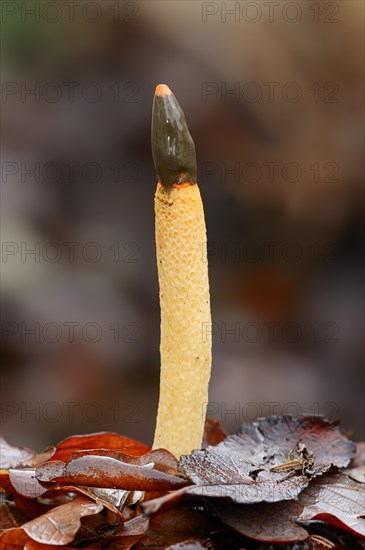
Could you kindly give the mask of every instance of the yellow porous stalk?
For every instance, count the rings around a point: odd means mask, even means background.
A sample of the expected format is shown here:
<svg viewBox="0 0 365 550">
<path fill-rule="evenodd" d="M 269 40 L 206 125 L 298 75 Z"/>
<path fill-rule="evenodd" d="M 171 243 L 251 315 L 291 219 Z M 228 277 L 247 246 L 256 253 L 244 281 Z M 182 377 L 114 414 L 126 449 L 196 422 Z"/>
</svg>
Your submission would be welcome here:
<svg viewBox="0 0 365 550">
<path fill-rule="evenodd" d="M 156 234 L 157 261 L 160 292 L 161 322 L 161 343 L 160 347 L 161 361 L 160 395 L 157 422 L 153 447 L 165 447 L 178 458 L 182 455 L 201 447 L 205 420 L 211 364 L 211 337 L 209 328 L 211 321 L 208 270 L 206 251 L 206 231 L 203 207 L 198 184 L 184 183 L 167 187 L 158 182 L 155 197 Z"/>
</svg>

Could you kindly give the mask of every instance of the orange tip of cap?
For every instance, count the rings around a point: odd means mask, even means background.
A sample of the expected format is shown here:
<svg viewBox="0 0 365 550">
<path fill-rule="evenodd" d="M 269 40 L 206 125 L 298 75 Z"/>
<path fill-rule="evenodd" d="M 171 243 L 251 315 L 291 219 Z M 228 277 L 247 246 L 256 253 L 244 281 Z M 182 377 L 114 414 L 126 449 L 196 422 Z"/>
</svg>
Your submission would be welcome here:
<svg viewBox="0 0 365 550">
<path fill-rule="evenodd" d="M 164 84 L 160 84 L 156 86 L 155 95 L 158 96 L 162 96 L 173 95 L 172 92 L 168 86 Z"/>
</svg>

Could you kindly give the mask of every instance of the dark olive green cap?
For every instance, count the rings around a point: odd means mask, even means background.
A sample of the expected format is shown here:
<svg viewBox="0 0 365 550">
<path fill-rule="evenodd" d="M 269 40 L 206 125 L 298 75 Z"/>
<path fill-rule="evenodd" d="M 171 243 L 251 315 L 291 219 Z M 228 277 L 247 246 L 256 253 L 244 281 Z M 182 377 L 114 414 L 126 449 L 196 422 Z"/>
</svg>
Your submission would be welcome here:
<svg viewBox="0 0 365 550">
<path fill-rule="evenodd" d="M 158 180 L 166 187 L 170 187 L 174 184 L 180 184 L 186 182 L 193 184 L 197 182 L 197 167 L 195 146 L 187 126 L 185 116 L 178 102 L 168 86 L 162 84 L 157 86 L 154 98 L 152 112 L 151 138 L 152 152 L 155 169 Z"/>
</svg>

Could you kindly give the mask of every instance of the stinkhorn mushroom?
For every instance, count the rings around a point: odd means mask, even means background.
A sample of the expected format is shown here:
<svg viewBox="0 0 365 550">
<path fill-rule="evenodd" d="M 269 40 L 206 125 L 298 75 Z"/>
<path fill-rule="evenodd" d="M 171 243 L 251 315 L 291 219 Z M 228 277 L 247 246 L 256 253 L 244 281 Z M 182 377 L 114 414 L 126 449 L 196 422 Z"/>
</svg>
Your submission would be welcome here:
<svg viewBox="0 0 365 550">
<path fill-rule="evenodd" d="M 202 202 L 197 182 L 197 171 L 195 146 L 188 129 L 183 111 L 168 86 L 161 84 L 156 87 L 153 105 L 151 137 L 153 158 L 158 181 L 155 197 L 155 230 L 161 317 L 161 332 L 160 355 L 161 359 L 160 390 L 157 421 L 153 448 L 165 447 L 178 458 L 182 455 L 201 447 L 208 399 L 208 386 L 211 368 L 211 337 L 209 328 L 211 321 L 208 268 L 206 250 L 206 229 Z"/>
</svg>

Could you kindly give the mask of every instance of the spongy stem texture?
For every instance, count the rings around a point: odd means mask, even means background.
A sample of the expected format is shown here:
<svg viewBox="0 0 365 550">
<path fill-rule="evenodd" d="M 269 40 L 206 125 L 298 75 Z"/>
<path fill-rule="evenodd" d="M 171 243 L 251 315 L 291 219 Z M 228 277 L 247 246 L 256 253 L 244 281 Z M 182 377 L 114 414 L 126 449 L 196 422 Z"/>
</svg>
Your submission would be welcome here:
<svg viewBox="0 0 365 550">
<path fill-rule="evenodd" d="M 153 448 L 164 447 L 178 457 L 201 447 L 208 399 L 208 386 L 211 368 L 211 319 L 206 241 L 206 231 L 203 207 L 198 184 L 167 188 L 158 183 L 155 198 L 156 236 L 156 246 L 160 296 L 161 320 L 161 342 L 160 346 L 161 362 L 160 393 L 157 422 Z"/>
</svg>

